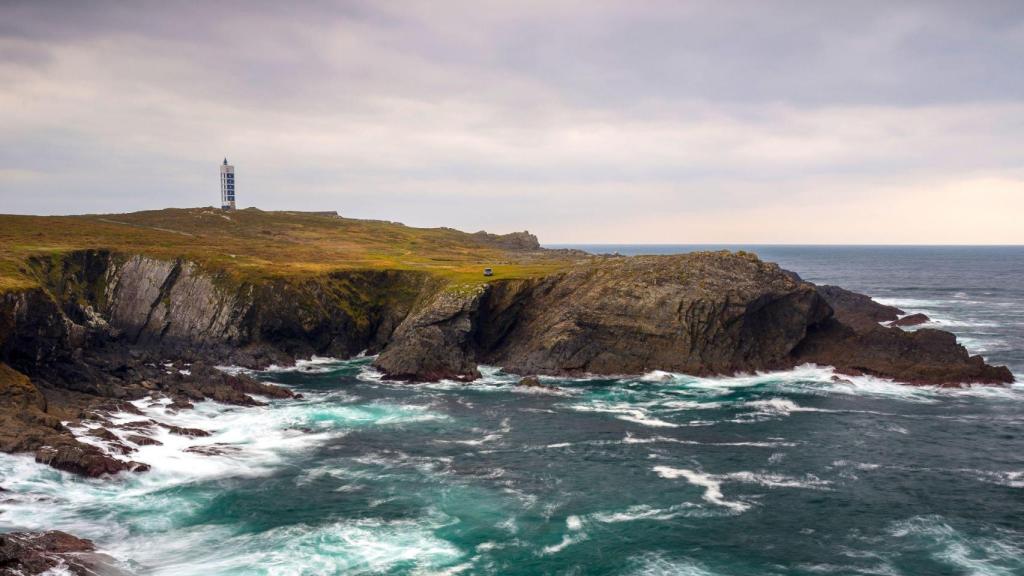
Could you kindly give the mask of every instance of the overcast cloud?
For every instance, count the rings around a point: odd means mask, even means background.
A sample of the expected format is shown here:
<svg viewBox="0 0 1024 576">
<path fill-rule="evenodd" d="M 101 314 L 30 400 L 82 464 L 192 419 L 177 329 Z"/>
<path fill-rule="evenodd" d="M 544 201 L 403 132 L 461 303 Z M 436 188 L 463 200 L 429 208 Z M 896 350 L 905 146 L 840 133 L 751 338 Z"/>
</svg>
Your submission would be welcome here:
<svg viewBox="0 0 1024 576">
<path fill-rule="evenodd" d="M 0 0 L 0 212 L 48 214 L 112 212 L 219 204 L 218 162 L 226 155 L 237 167 L 240 205 L 266 209 L 337 210 L 344 215 L 497 232 L 530 229 L 547 242 L 1024 243 L 1024 2 L 732 2 L 728 1 L 348 2 L 62 2 Z"/>
</svg>

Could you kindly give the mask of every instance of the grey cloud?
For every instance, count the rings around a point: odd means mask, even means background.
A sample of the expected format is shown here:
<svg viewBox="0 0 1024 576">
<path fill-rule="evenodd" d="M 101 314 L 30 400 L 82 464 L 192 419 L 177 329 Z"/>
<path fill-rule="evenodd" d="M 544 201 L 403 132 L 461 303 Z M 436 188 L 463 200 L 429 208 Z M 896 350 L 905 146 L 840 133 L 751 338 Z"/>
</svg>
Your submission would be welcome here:
<svg viewBox="0 0 1024 576">
<path fill-rule="evenodd" d="M 0 212 L 97 212 L 216 202 L 216 181 L 205 178 L 225 153 L 238 163 L 241 202 L 268 208 L 341 209 L 351 215 L 398 219 L 421 225 L 534 229 L 552 240 L 601 239 L 600 233 L 664 240 L 674 230 L 703 230 L 691 218 L 712 222 L 736 214 L 762 219 L 773 206 L 784 220 L 786 205 L 817 206 L 823 219 L 846 201 L 897 195 L 908 205 L 928 186 L 970 195 L 1024 182 L 1019 144 L 1024 134 L 1024 5 L 1019 2 L 668 2 L 268 2 L 7 2 L 0 10 Z M 889 234 L 891 224 L 864 229 L 865 236 Z"/>
</svg>

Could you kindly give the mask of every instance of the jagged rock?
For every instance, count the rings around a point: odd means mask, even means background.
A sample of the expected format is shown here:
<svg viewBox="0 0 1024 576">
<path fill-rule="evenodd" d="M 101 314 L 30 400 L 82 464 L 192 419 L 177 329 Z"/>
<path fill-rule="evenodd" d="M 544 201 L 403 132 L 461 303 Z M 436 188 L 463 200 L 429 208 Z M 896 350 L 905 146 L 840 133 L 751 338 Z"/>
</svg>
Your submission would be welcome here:
<svg viewBox="0 0 1024 576">
<path fill-rule="evenodd" d="M 211 433 L 205 430 L 195 428 L 181 427 L 163 423 L 159 423 L 160 426 L 168 430 L 172 434 L 189 437 L 206 437 L 211 436 Z"/>
<path fill-rule="evenodd" d="M 714 374 L 782 367 L 788 364 L 789 353 L 803 339 L 808 327 L 826 318 L 831 311 L 811 285 L 795 282 L 776 265 L 764 263 L 752 254 L 720 252 L 658 257 L 609 258 L 579 265 L 571 270 L 505 295 L 495 295 L 484 303 L 481 315 L 497 329 L 480 329 L 476 343 L 484 349 L 478 358 L 513 372 L 532 374 L 602 374 L 645 373 L 656 369 L 694 374 Z"/>
<path fill-rule="evenodd" d="M 236 452 L 240 450 L 238 447 L 224 444 L 213 444 L 215 445 L 195 446 L 189 447 L 184 450 L 185 452 L 209 456 L 218 456 Z"/>
<path fill-rule="evenodd" d="M 510 233 L 502 235 L 493 234 L 485 231 L 479 231 L 472 236 L 485 245 L 507 250 L 540 250 L 540 245 L 538 238 L 527 231 Z"/>
<path fill-rule="evenodd" d="M 966 349 L 958 344 L 953 333 L 926 328 L 911 332 L 876 325 L 868 330 L 857 330 L 833 319 L 813 328 L 807 338 L 794 353 L 797 362 L 810 362 L 822 365 L 829 365 L 846 374 L 865 374 L 894 379 L 901 382 L 915 384 L 959 385 L 966 383 L 980 383 L 999 384 L 1013 382 L 1013 375 L 1006 366 L 996 367 L 986 364 L 981 356 L 970 356 Z"/>
<path fill-rule="evenodd" d="M 889 323 L 888 325 L 894 327 L 906 327 L 922 325 L 931 321 L 931 319 L 926 315 L 922 313 L 915 313 L 903 317 Z"/>
<path fill-rule="evenodd" d="M 817 287 L 818 291 L 833 309 L 835 317 L 843 323 L 855 328 L 869 328 L 877 325 L 881 322 L 889 322 L 897 320 L 905 312 L 901 309 L 876 302 L 871 297 L 836 286 L 822 285 Z"/>
<path fill-rule="evenodd" d="M 518 386 L 527 387 L 542 387 L 543 385 L 539 379 L 535 376 L 526 376 L 518 381 Z"/>
<path fill-rule="evenodd" d="M 482 286 L 464 290 L 442 290 L 423 307 L 413 313 L 397 328 L 393 339 L 375 361 L 375 366 L 392 379 L 412 381 L 433 381 L 442 379 L 471 380 L 479 377 L 472 342 L 475 320 L 481 300 L 489 289 Z"/>
<path fill-rule="evenodd" d="M 0 575 L 21 576 L 48 573 L 52 570 L 58 570 L 78 576 L 93 576 L 99 574 L 110 576 L 127 576 L 127 573 L 117 567 L 113 558 L 103 554 L 96 553 L 94 544 L 89 540 L 78 538 L 62 531 L 50 531 L 46 532 L 12 532 L 0 535 Z"/>
<path fill-rule="evenodd" d="M 389 377 L 402 380 L 467 379 L 475 377 L 476 362 L 501 366 L 508 371 L 531 374 L 628 374 L 662 370 L 700 375 L 787 368 L 805 362 L 829 363 L 848 373 L 868 373 L 914 383 L 1012 382 L 1008 369 L 986 366 L 981 358 L 971 359 L 948 332 L 943 336 L 889 334 L 877 322 L 898 317 L 903 311 L 876 303 L 868 297 L 834 287 L 817 287 L 750 254 L 717 252 L 663 257 L 609 257 L 587 261 L 568 271 L 537 280 L 497 282 L 463 293 L 445 293 L 422 304 L 400 327 L 375 364 Z M 823 293 L 839 307 L 836 315 Z"/>
<path fill-rule="evenodd" d="M 132 434 L 127 436 L 126 440 L 140 446 L 154 445 L 159 446 L 163 444 L 160 441 L 143 435 Z"/>
<path fill-rule="evenodd" d="M 517 383 L 517 386 L 525 388 L 548 390 L 555 390 L 555 387 L 547 385 L 541 382 L 539 378 L 535 376 L 526 376 Z"/>
<path fill-rule="evenodd" d="M 215 364 L 233 363 L 260 368 L 316 353 L 349 357 L 361 351 L 380 352 L 374 364 L 389 377 L 404 380 L 475 379 L 478 363 L 494 364 L 521 374 L 638 373 L 657 369 L 695 374 L 719 374 L 788 367 L 804 361 L 835 365 L 841 372 L 873 374 L 916 383 L 1009 382 L 1013 375 L 967 354 L 949 333 L 923 330 L 910 334 L 877 323 L 897 320 L 902 311 L 837 287 L 817 287 L 750 254 L 706 253 L 658 257 L 592 257 L 563 252 L 576 265 L 543 278 L 500 280 L 475 286 L 448 285 L 424 272 L 388 271 L 343 271 L 305 279 L 238 281 L 180 259 L 164 260 L 92 249 L 29 262 L 42 287 L 0 294 L 0 451 L 36 453 L 38 459 L 66 470 L 95 475 L 145 467 L 119 460 L 74 439 L 61 420 L 80 422 L 114 412 L 142 415 L 134 401 L 158 394 L 172 399 L 171 410 L 187 409 L 200 400 L 255 406 L 264 398 L 294 398 L 289 389 L 218 371 Z M 509 249 L 540 250 L 533 235 L 519 233 L 505 236 L 479 235 L 479 242 L 505 244 Z M 115 453 L 133 449 L 104 435 Z M 120 427 L 141 430 L 155 425 L 145 421 Z M 180 429 L 177 433 L 205 435 L 203 430 Z"/>
<path fill-rule="evenodd" d="M 96 477 L 108 474 L 116 474 L 122 471 L 132 471 L 139 472 L 149 470 L 149 466 L 143 463 L 120 460 L 107 455 L 97 448 L 71 440 L 56 446 L 44 446 L 36 450 L 35 457 L 36 461 L 58 469 L 83 475 L 89 477 Z"/>
<path fill-rule="evenodd" d="M 97 428 L 89 432 L 89 435 L 105 440 L 110 441 L 115 441 L 120 440 L 118 436 L 109 430 L 105 428 Z"/>
</svg>

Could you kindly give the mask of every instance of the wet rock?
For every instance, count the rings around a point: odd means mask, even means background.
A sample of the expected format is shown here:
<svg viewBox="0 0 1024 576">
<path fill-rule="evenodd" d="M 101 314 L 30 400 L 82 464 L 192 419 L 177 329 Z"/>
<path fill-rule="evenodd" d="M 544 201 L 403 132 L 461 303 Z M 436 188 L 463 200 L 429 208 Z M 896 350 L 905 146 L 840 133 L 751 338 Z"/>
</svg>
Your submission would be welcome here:
<svg viewBox="0 0 1024 576">
<path fill-rule="evenodd" d="M 140 446 L 145 446 L 154 445 L 158 446 L 162 445 L 162 442 L 152 438 L 145 436 L 133 434 L 127 436 L 126 440 Z"/>
<path fill-rule="evenodd" d="M 185 449 L 184 452 L 198 454 L 208 456 L 219 456 L 231 453 L 235 453 L 240 451 L 239 447 L 223 444 L 213 444 L 215 445 L 193 446 Z"/>
<path fill-rule="evenodd" d="M 173 399 L 172 403 L 168 405 L 168 409 L 179 410 L 183 410 L 190 409 L 194 408 L 194 404 L 184 397 L 180 396 Z"/>
<path fill-rule="evenodd" d="M 201 429 L 184 427 L 162 423 L 159 423 L 160 426 L 168 430 L 172 434 L 188 437 L 207 437 L 212 436 L 210 432 Z"/>
<path fill-rule="evenodd" d="M 1014 377 L 1007 367 L 987 365 L 981 356 L 970 356 L 967 350 L 957 343 L 955 335 L 944 331 L 925 328 L 912 332 L 877 325 L 869 330 L 858 330 L 832 319 L 814 328 L 793 355 L 797 361 L 833 366 L 842 373 L 857 375 L 864 374 L 893 379 L 902 383 L 917 384 L 932 384 L 952 386 L 968 383 L 1004 384 L 1013 382 Z"/>
<path fill-rule="evenodd" d="M 865 328 L 869 329 L 881 322 L 889 322 L 897 320 L 905 311 L 895 307 L 881 304 L 866 295 L 861 294 L 836 286 L 822 285 L 817 287 L 817 291 L 833 309 L 835 318 L 853 328 Z"/>
<path fill-rule="evenodd" d="M 149 470 L 149 466 L 143 463 L 119 460 L 104 453 L 97 448 L 74 441 L 67 441 L 63 444 L 58 446 L 44 446 L 35 451 L 35 460 L 40 463 L 46 464 L 58 469 L 91 477 L 97 477 L 108 474 L 116 474 L 123 471 L 143 472 Z"/>
<path fill-rule="evenodd" d="M 931 321 L 931 319 L 926 315 L 922 313 L 915 313 L 903 317 L 889 323 L 888 325 L 894 327 L 906 327 L 922 325 Z"/>
<path fill-rule="evenodd" d="M 103 554 L 96 553 L 94 544 L 89 540 L 78 538 L 62 531 L 49 531 L 47 532 L 13 532 L 0 535 L 0 574 L 22 576 L 54 572 L 69 573 L 78 576 L 94 576 L 100 574 L 108 576 L 124 576 L 128 574 L 117 567 L 113 558 Z"/>
<path fill-rule="evenodd" d="M 154 420 L 136 420 L 138 421 L 133 421 L 122 424 L 119 427 L 126 430 L 142 431 L 151 430 L 158 425 Z"/>
<path fill-rule="evenodd" d="M 265 404 L 250 396 L 255 395 L 278 399 L 293 398 L 294 394 L 286 388 L 261 382 L 249 376 L 229 374 L 205 363 L 199 362 L 192 365 L 192 372 L 179 388 L 183 395 L 195 400 L 209 399 L 224 403 L 246 406 L 257 406 Z"/>
<path fill-rule="evenodd" d="M 128 446 L 121 442 L 110 442 L 106 444 L 108 451 L 116 453 L 125 456 L 130 454 L 136 452 L 135 448 Z"/>
<path fill-rule="evenodd" d="M 542 387 L 543 385 L 537 376 L 526 376 L 518 381 L 518 386 L 527 387 Z"/>
<path fill-rule="evenodd" d="M 466 381 L 479 378 L 474 348 L 473 333 L 481 301 L 487 291 L 484 286 L 440 290 L 425 306 L 411 314 L 395 331 L 394 337 L 374 363 L 389 379 L 409 381 L 434 381 L 444 379 Z"/>
<path fill-rule="evenodd" d="M 118 436 L 109 430 L 105 428 L 98 428 L 88 432 L 88 435 L 109 441 L 115 441 L 120 440 Z"/>
</svg>

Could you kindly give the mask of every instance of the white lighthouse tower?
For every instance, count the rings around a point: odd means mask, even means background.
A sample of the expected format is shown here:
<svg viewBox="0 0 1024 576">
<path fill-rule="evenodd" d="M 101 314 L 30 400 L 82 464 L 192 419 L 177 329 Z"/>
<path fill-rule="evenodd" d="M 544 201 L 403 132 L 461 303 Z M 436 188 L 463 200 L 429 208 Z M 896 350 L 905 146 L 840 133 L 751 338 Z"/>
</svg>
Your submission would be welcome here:
<svg viewBox="0 0 1024 576">
<path fill-rule="evenodd" d="M 236 206 L 235 195 L 234 166 L 229 164 L 226 158 L 225 158 L 221 167 L 221 206 L 223 210 L 235 210 Z"/>
</svg>

